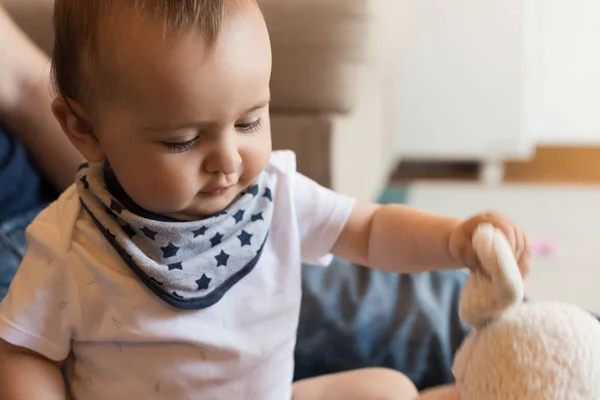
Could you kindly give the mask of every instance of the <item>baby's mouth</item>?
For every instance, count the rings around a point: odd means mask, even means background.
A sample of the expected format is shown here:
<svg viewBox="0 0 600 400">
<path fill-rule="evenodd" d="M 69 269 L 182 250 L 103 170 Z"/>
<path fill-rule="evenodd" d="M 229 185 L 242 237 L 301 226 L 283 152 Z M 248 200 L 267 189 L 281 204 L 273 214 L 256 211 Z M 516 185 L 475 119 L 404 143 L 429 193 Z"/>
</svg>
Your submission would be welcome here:
<svg viewBox="0 0 600 400">
<path fill-rule="evenodd" d="M 233 188 L 234 184 L 229 186 L 221 186 L 208 188 L 201 191 L 199 192 L 203 195 L 211 197 L 215 197 L 220 196 L 226 194 L 229 190 Z"/>
</svg>

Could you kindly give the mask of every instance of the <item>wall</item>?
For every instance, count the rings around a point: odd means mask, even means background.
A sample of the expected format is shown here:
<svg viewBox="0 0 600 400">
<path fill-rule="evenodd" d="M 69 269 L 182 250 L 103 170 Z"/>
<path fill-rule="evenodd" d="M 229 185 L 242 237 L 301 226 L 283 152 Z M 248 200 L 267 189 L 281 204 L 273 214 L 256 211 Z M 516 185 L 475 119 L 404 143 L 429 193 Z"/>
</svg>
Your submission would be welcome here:
<svg viewBox="0 0 600 400">
<path fill-rule="evenodd" d="M 411 22 L 402 27 L 403 42 L 399 50 L 402 60 L 397 73 L 396 104 L 398 127 L 395 134 L 397 153 L 405 158 L 426 159 L 460 159 L 483 160 L 528 158 L 535 145 L 600 145 L 600 21 L 600 2 L 596 0 L 506 0 L 495 2 L 483 2 L 476 0 L 401 0 Z"/>
<path fill-rule="evenodd" d="M 541 144 L 575 145 L 580 144 L 600 145 L 600 45 L 600 3 L 596 0 L 528 0 L 527 31 L 528 36 L 527 49 L 527 70 L 528 96 L 527 103 L 529 119 L 528 128 L 531 135 Z"/>
<path fill-rule="evenodd" d="M 396 88 L 398 125 L 396 149 L 404 158 L 462 158 L 480 159 L 515 156 L 528 149 L 524 134 L 524 44 L 524 2 L 520 0 L 507 0 L 491 2 L 482 2 L 478 0 L 398 0 L 404 3 L 411 22 L 402 28 L 404 39 L 400 49 L 401 59 Z"/>
</svg>

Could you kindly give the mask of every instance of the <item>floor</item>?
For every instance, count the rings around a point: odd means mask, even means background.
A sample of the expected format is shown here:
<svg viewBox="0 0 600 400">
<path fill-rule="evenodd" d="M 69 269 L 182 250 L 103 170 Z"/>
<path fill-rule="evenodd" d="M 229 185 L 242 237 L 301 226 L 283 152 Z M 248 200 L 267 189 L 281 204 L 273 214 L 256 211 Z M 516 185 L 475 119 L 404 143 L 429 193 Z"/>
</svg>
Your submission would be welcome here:
<svg viewBox="0 0 600 400">
<path fill-rule="evenodd" d="M 464 217 L 478 211 L 493 209 L 506 213 L 519 222 L 534 242 L 551 245 L 553 251 L 549 254 L 538 254 L 534 260 L 533 270 L 526 282 L 527 295 L 533 299 L 566 301 L 600 314 L 600 149 L 549 149 L 539 149 L 537 158 L 528 163 L 514 163 L 507 165 L 507 178 L 505 183 L 496 187 L 487 187 L 462 175 L 457 179 L 418 179 L 407 182 L 406 176 L 402 177 L 403 182 L 386 194 L 392 198 L 401 198 L 409 204 L 423 209 L 460 217 Z"/>
</svg>

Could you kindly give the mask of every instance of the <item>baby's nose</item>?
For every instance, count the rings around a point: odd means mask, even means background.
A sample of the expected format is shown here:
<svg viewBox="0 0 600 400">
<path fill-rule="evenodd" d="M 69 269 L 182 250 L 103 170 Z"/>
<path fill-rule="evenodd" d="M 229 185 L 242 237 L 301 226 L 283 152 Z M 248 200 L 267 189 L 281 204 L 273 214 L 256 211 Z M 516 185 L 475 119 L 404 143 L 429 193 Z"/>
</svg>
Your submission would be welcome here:
<svg viewBox="0 0 600 400">
<path fill-rule="evenodd" d="M 227 140 L 219 143 L 214 149 L 206 161 L 205 166 L 206 171 L 212 173 L 222 173 L 226 175 L 230 175 L 235 173 L 238 171 L 242 161 L 237 144 L 232 140 Z"/>
</svg>

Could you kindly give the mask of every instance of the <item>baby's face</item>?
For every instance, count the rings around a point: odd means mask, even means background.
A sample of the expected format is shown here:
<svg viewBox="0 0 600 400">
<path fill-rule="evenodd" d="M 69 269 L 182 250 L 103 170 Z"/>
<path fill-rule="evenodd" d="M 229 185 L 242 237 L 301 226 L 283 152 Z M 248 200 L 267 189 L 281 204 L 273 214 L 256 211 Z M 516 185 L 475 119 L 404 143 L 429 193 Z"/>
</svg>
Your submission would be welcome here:
<svg viewBox="0 0 600 400">
<path fill-rule="evenodd" d="M 164 39 L 160 28 L 141 23 L 132 30 L 130 39 L 116 45 L 113 51 L 118 69 L 118 98 L 99 106 L 92 124 L 98 143 L 124 189 L 138 205 L 150 211 L 182 220 L 196 220 L 223 210 L 245 189 L 253 183 L 266 166 L 271 150 L 269 111 L 271 60 L 271 52 L 267 30 L 259 11 L 253 8 L 226 19 L 214 49 L 207 48 L 205 39 L 195 31 Z"/>
</svg>

